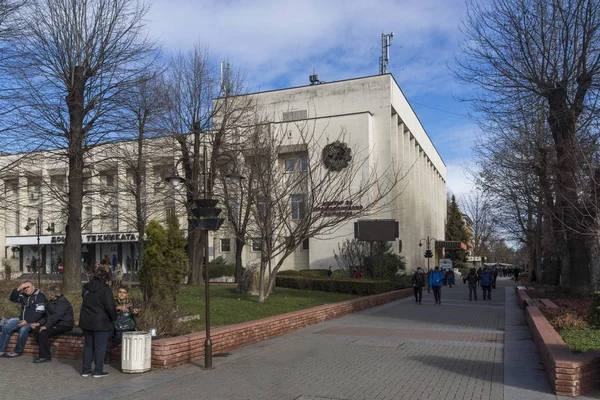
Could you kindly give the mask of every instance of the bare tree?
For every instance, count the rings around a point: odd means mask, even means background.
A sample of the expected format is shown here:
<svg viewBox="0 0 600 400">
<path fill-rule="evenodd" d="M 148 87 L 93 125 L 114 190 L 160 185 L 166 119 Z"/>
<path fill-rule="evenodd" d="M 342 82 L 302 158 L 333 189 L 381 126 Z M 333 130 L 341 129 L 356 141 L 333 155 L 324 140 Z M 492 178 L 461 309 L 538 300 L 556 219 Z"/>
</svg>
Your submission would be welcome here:
<svg viewBox="0 0 600 400">
<path fill-rule="evenodd" d="M 231 154 L 231 143 L 235 143 L 236 127 L 243 121 L 253 121 L 247 114 L 252 112 L 253 98 L 246 96 L 236 96 L 243 92 L 243 76 L 239 73 L 229 72 L 221 85 L 216 63 L 212 61 L 208 50 L 197 45 L 187 54 L 181 53 L 173 59 L 166 76 L 169 104 L 167 114 L 164 123 L 165 131 L 172 135 L 176 142 L 178 157 L 184 171 L 185 183 L 185 197 L 183 204 L 188 212 L 193 207 L 196 199 L 212 196 L 215 183 L 220 176 L 219 165 L 226 153 L 235 158 L 235 151 Z M 188 252 L 191 267 L 188 284 L 201 284 L 202 248 L 206 239 L 204 233 L 194 228 L 192 220 L 188 224 Z M 204 151 L 206 147 L 206 170 L 204 170 Z"/>
<path fill-rule="evenodd" d="M 511 116 L 512 105 L 518 100 L 533 103 L 543 99 L 545 106 L 545 114 L 552 137 L 553 150 L 556 155 L 556 166 L 553 184 L 554 206 L 551 216 L 558 221 L 552 225 L 561 227 L 554 230 L 555 242 L 560 251 L 561 285 L 573 289 L 590 287 L 590 262 L 586 236 L 580 233 L 586 217 L 581 211 L 581 198 L 579 176 L 581 169 L 581 149 L 597 134 L 587 129 L 598 113 L 597 101 L 600 87 L 597 83 L 600 76 L 600 3 L 596 0 L 554 0 L 550 1 L 518 0 L 493 0 L 485 5 L 470 1 L 468 14 L 464 27 L 465 38 L 455 75 L 463 81 L 476 84 L 481 90 L 478 97 L 472 98 L 474 107 L 486 116 Z"/>
<path fill-rule="evenodd" d="M 495 227 L 495 222 L 489 199 L 480 191 L 476 191 L 461 197 L 460 201 L 462 210 L 468 217 L 471 222 L 472 248 L 474 255 L 481 255 L 482 250 L 487 246 L 493 235 Z"/>
<path fill-rule="evenodd" d="M 148 6 L 135 0 L 41 0 L 28 3 L 19 10 L 18 22 L 23 25 L 24 33 L 15 40 L 15 50 L 18 55 L 12 68 L 14 79 L 20 83 L 23 93 L 20 98 L 22 115 L 28 123 L 27 136 L 30 144 L 61 150 L 68 165 L 68 219 L 66 233 L 63 282 L 65 291 L 74 291 L 80 287 L 82 212 L 85 176 L 87 153 L 97 145 L 113 138 L 117 97 L 138 81 L 138 77 L 151 63 L 150 57 L 154 49 L 154 45 L 143 37 L 144 21 Z"/>
<path fill-rule="evenodd" d="M 348 240 L 347 238 L 342 245 L 338 244 L 338 251 L 334 251 L 334 256 L 339 268 L 343 270 L 350 277 L 354 277 L 353 269 L 358 267 L 363 271 L 365 270 L 364 265 L 364 260 L 371 256 L 370 245 L 366 242 L 359 241 L 356 239 Z"/>
<path fill-rule="evenodd" d="M 344 129 L 336 135 L 318 129 L 316 120 L 311 119 L 293 124 L 276 124 L 264 125 L 264 129 L 256 130 L 247 151 L 246 162 L 255 172 L 255 187 L 251 193 L 254 197 L 254 216 L 249 235 L 257 240 L 261 253 L 259 288 L 259 302 L 265 302 L 275 286 L 276 275 L 286 259 L 307 239 L 332 234 L 343 224 L 362 216 L 384 210 L 392 200 L 392 192 L 400 180 L 400 173 L 391 165 L 382 172 L 371 164 L 372 160 L 364 149 L 350 148 L 344 143 L 345 133 Z M 320 152 L 322 144 L 327 142 L 329 136 L 329 147 L 324 150 L 326 167 L 321 161 Z M 296 137 L 290 140 L 289 131 L 296 132 Z M 291 156 L 296 156 L 294 164 L 289 162 Z"/>
</svg>

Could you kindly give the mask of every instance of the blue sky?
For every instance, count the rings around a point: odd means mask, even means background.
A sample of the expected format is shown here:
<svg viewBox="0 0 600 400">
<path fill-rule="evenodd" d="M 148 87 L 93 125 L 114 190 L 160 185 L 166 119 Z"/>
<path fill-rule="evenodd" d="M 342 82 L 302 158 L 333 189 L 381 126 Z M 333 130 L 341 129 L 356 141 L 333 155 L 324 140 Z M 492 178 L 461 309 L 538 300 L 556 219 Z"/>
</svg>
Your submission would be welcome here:
<svg viewBox="0 0 600 400">
<path fill-rule="evenodd" d="M 246 71 L 246 80 L 249 91 L 269 90 L 309 84 L 308 79 L 314 67 L 321 80 L 330 81 L 373 75 L 378 73 L 382 33 L 394 32 L 388 69 L 395 77 L 447 165 L 447 189 L 458 195 L 466 193 L 472 188 L 463 168 L 468 165 L 477 128 L 476 124 L 467 117 L 467 105 L 457 100 L 465 96 L 471 89 L 455 82 L 447 66 L 453 65 L 461 35 L 459 27 L 466 12 L 465 0 L 399 0 L 395 1 L 375 0 L 320 0 L 291 1 L 249 0 L 154 0 L 149 14 L 149 32 L 161 42 L 167 52 L 182 49 L 189 49 L 196 43 L 207 46 L 215 57 L 232 62 Z"/>
</svg>

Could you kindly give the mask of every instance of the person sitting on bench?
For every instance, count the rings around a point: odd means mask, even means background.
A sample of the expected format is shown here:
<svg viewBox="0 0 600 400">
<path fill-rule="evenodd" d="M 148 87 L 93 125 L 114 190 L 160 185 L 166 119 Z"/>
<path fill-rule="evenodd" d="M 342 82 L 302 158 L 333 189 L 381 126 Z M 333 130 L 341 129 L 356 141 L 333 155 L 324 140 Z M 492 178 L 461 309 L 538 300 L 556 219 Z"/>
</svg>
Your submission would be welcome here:
<svg viewBox="0 0 600 400">
<path fill-rule="evenodd" d="M 0 335 L 0 356 L 5 356 L 10 358 L 20 356 L 24 349 L 28 337 L 31 330 L 31 324 L 39 321 L 44 317 L 47 300 L 45 295 L 38 290 L 31 281 L 25 281 L 10 293 L 10 301 L 21 304 L 21 312 L 18 319 L 12 319 L 4 326 Z M 14 352 L 10 352 L 5 354 L 10 338 L 15 331 L 18 331 L 18 340 Z"/>
<path fill-rule="evenodd" d="M 46 307 L 46 315 L 43 319 L 36 323 L 30 324 L 38 338 L 39 346 L 39 356 L 33 359 L 33 363 L 41 363 L 50 361 L 56 347 L 50 345 L 50 338 L 54 337 L 62 333 L 72 331 L 74 324 L 74 317 L 73 308 L 70 302 L 62 295 L 60 286 L 52 286 L 46 292 L 49 301 Z"/>
</svg>

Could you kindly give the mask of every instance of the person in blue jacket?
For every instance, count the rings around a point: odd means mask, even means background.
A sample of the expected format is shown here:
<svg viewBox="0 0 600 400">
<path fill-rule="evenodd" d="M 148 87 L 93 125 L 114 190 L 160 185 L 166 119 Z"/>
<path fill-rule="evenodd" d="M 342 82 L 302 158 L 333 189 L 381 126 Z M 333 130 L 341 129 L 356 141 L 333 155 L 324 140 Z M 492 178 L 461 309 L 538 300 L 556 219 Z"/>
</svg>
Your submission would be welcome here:
<svg viewBox="0 0 600 400">
<path fill-rule="evenodd" d="M 435 303 L 436 305 L 441 304 L 441 288 L 444 277 L 444 273 L 439 270 L 439 266 L 435 266 L 434 271 L 432 271 L 429 277 L 429 284 L 432 289 L 434 293 Z"/>
<path fill-rule="evenodd" d="M 482 272 L 480 276 L 480 284 L 482 288 L 483 292 L 483 299 L 486 300 L 491 300 L 491 289 L 493 277 L 487 267 L 484 267 Z"/>
</svg>

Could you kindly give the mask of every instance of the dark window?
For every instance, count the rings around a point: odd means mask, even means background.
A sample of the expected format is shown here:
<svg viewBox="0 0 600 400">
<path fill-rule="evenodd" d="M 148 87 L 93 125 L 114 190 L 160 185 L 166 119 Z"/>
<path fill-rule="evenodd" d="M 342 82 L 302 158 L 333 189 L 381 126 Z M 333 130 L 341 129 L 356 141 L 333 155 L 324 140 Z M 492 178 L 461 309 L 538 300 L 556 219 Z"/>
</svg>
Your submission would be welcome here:
<svg viewBox="0 0 600 400">
<path fill-rule="evenodd" d="M 295 171 L 295 167 L 296 159 L 286 159 L 285 162 L 285 172 L 290 173 L 294 172 Z"/>
<path fill-rule="evenodd" d="M 230 252 L 231 250 L 231 240 L 228 238 L 223 238 L 225 239 L 220 239 L 221 247 L 221 252 Z"/>
<path fill-rule="evenodd" d="M 298 220 L 303 218 L 304 217 L 305 209 L 305 195 L 301 194 L 297 194 L 299 195 L 293 195 L 291 196 L 292 206 L 292 219 L 294 220 Z"/>
<path fill-rule="evenodd" d="M 302 246 L 302 250 L 304 251 L 308 251 L 309 249 L 309 240 L 308 238 L 304 240 L 303 239 Z"/>
<path fill-rule="evenodd" d="M 301 172 L 307 172 L 309 168 L 308 161 L 308 156 L 302 156 L 300 159 L 300 164 Z"/>
<path fill-rule="evenodd" d="M 252 239 L 252 250 L 253 252 L 257 252 L 261 251 L 262 243 L 261 239 Z"/>
</svg>

